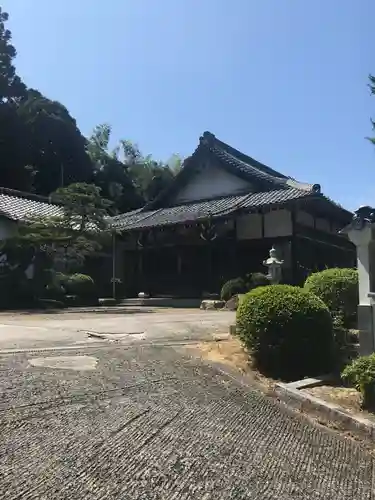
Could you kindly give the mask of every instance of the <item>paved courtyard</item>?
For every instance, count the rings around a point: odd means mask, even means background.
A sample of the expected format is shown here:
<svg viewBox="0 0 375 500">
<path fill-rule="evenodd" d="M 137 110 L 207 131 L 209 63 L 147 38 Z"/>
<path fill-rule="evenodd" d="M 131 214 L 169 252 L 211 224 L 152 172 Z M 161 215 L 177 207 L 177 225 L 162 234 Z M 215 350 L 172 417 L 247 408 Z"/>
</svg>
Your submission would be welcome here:
<svg viewBox="0 0 375 500">
<path fill-rule="evenodd" d="M 195 309 L 140 308 L 122 307 L 108 308 L 107 312 L 95 311 L 66 311 L 46 313 L 0 313 L 0 349 L 11 349 L 40 348 L 89 343 L 103 336 L 111 340 L 129 344 L 133 343 L 174 341 L 180 342 L 198 339 L 210 339 L 214 333 L 228 333 L 230 324 L 235 321 L 235 313 L 228 311 L 202 311 Z M 91 332 L 94 337 L 88 337 Z"/>
<path fill-rule="evenodd" d="M 26 319 L 21 316 L 5 320 L 18 339 L 10 339 L 9 330 L 1 342 L 0 363 L 0 497 L 9 500 L 24 500 L 175 499 L 374 499 L 372 488 L 374 460 L 359 444 L 314 425 L 302 417 L 295 415 L 255 390 L 243 387 L 213 368 L 185 355 L 181 346 L 174 345 L 170 330 L 162 323 L 175 324 L 180 339 L 207 335 L 205 321 L 212 322 L 217 331 L 223 330 L 234 316 L 226 313 L 179 312 L 139 313 L 156 319 L 147 326 L 141 319 L 139 324 L 147 334 L 142 341 L 131 340 L 125 334 L 120 342 L 104 340 L 87 340 L 87 336 L 81 336 L 73 321 L 83 321 L 87 328 L 96 326 L 103 332 L 107 323 L 112 333 L 117 321 L 127 321 L 123 318 L 83 315 L 77 320 L 64 314 L 60 319 L 53 316 Z M 43 334 L 39 330 L 25 341 L 19 328 L 27 328 L 32 320 L 37 328 L 46 328 L 44 345 L 53 349 L 43 350 Z M 20 350 L 10 353 L 6 349 L 16 347 Z M 178 317 L 183 324 L 178 331 Z M 115 336 L 121 334 L 119 325 Z"/>
</svg>

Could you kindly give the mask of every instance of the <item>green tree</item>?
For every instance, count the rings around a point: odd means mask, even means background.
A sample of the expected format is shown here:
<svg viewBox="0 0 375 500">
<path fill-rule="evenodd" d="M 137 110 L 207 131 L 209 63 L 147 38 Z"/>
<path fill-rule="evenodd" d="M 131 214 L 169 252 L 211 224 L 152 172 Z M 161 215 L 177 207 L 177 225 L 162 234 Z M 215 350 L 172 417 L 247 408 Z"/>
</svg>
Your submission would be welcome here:
<svg viewBox="0 0 375 500">
<path fill-rule="evenodd" d="M 0 7 L 0 154 L 2 159 L 0 169 L 0 185 L 6 187 L 48 196 L 58 188 L 77 183 L 93 183 L 100 188 L 103 196 L 112 201 L 111 213 L 125 212 L 140 207 L 157 196 L 164 189 L 169 186 L 182 164 L 181 160 L 176 154 L 166 163 L 154 160 L 150 155 L 144 156 L 132 141 L 122 140 L 116 148 L 109 150 L 111 127 L 105 124 L 97 126 L 88 140 L 82 135 L 75 120 L 63 104 L 48 98 L 35 89 L 28 88 L 17 74 L 14 62 L 16 55 L 16 50 L 12 43 L 12 33 L 5 27 L 9 17 Z"/>
<path fill-rule="evenodd" d="M 111 134 L 111 128 L 107 123 L 96 126 L 87 142 L 87 150 L 93 164 L 95 184 L 101 188 L 103 196 L 112 201 L 112 213 L 125 212 L 143 205 L 143 200 L 136 190 L 133 182 L 129 174 L 128 167 L 120 157 L 120 148 L 118 147 L 109 151 L 109 145 Z"/>
<path fill-rule="evenodd" d="M 27 189 L 30 185 L 30 172 L 25 169 L 26 162 L 25 155 L 25 151 L 27 144 L 25 128 L 17 113 L 18 104 L 26 95 L 27 90 L 25 85 L 16 73 L 14 62 L 16 55 L 16 50 L 11 42 L 12 36 L 10 31 L 6 27 L 9 15 L 0 8 L 0 155 L 1 159 L 0 172 L 0 185 L 6 187 L 22 189 Z"/>
<path fill-rule="evenodd" d="M 110 231 L 106 219 L 109 202 L 100 196 L 100 190 L 97 186 L 79 183 L 65 188 L 60 188 L 52 196 L 53 200 L 61 206 L 61 215 L 49 218 L 31 217 L 19 225 L 17 234 L 5 242 L 2 251 L 7 256 L 6 265 L 2 266 L 0 277 L 3 283 L 13 283 L 14 290 L 24 290 L 27 285 L 29 295 L 34 297 L 42 297 L 46 290 L 55 283 L 56 266 L 66 272 L 70 272 L 75 270 L 84 263 L 85 258 L 100 250 L 106 239 L 110 237 Z M 33 279 L 26 280 L 25 271 L 32 262 L 33 266 Z"/>
<path fill-rule="evenodd" d="M 0 101 L 3 103 L 19 99 L 24 97 L 26 93 L 26 85 L 22 82 L 20 77 L 16 73 L 15 67 L 13 62 L 17 54 L 15 47 L 11 44 L 12 36 L 11 31 L 5 27 L 5 25 L 9 18 L 8 13 L 3 11 L 0 6 L 0 89 Z"/>
<path fill-rule="evenodd" d="M 173 154 L 169 160 L 167 162 L 168 167 L 169 167 L 173 174 L 175 176 L 180 172 L 183 167 L 183 160 L 181 156 L 177 154 Z"/>
<path fill-rule="evenodd" d="M 65 187 L 59 188 L 51 195 L 51 199 L 62 206 L 63 214 L 62 220 L 64 224 L 75 232 L 83 233 L 88 230 L 102 231 L 107 229 L 108 225 L 106 219 L 111 202 L 105 199 L 101 195 L 101 189 L 93 184 L 80 183 L 76 183 Z"/>
<path fill-rule="evenodd" d="M 86 140 L 79 130 L 75 120 L 61 103 L 49 100 L 36 90 L 31 89 L 27 92 L 27 97 L 20 102 L 17 109 L 17 113 L 23 125 L 27 141 L 25 164 L 30 166 L 33 173 L 33 180 L 34 190 L 39 194 L 48 195 L 59 187 L 78 182 L 93 182 L 93 169 L 91 160 L 86 151 Z"/>
<path fill-rule="evenodd" d="M 103 243 L 110 237 L 110 229 L 106 219 L 111 202 L 101 196 L 101 189 L 93 184 L 75 183 L 67 187 L 58 189 L 51 197 L 52 201 L 62 206 L 62 215 L 49 221 L 54 231 L 53 237 L 55 238 L 54 248 L 64 253 L 59 259 L 66 261 L 67 265 L 74 263 L 82 264 L 85 258 L 100 250 Z M 63 242 L 62 246 L 59 242 Z"/>
<path fill-rule="evenodd" d="M 121 140 L 120 145 L 125 161 L 138 193 L 142 198 L 146 202 L 153 200 L 159 193 L 165 189 L 172 183 L 175 176 L 181 168 L 182 164 L 181 158 L 177 155 L 173 155 L 170 160 L 166 163 L 154 160 L 150 154 L 146 156 L 142 155 L 137 145 L 128 140 Z"/>
<path fill-rule="evenodd" d="M 86 151 L 86 140 L 79 131 L 75 121 L 63 105 L 44 96 L 37 90 L 29 89 L 17 74 L 14 64 L 17 49 L 11 44 L 12 34 L 6 27 L 9 15 L 0 8 L 0 154 L 2 159 L 0 169 L 0 186 L 27 191 L 34 191 L 39 194 L 48 195 L 58 187 L 75 182 L 92 182 L 92 163 Z"/>
</svg>

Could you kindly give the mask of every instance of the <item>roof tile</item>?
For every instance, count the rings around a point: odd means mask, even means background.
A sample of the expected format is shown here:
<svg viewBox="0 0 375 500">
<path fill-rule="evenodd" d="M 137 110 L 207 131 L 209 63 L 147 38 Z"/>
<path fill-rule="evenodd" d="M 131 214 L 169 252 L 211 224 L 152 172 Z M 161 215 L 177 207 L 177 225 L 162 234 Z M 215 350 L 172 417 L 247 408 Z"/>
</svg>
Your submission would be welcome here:
<svg viewBox="0 0 375 500">
<path fill-rule="evenodd" d="M 0 215 L 16 221 L 28 219 L 26 218 L 35 216 L 46 217 L 52 217 L 62 215 L 63 212 L 60 206 L 50 203 L 47 201 L 38 201 L 19 196 L 0 193 Z"/>
<path fill-rule="evenodd" d="M 166 208 L 141 212 L 139 210 L 123 214 L 110 219 L 112 227 L 122 230 L 128 230 L 143 229 L 162 226 L 193 222 L 210 217 L 216 218 L 225 215 L 242 210 L 250 210 L 265 205 L 277 204 L 312 195 L 310 192 L 295 188 L 285 188 L 266 192 L 253 193 L 239 196 L 232 196 L 216 199 L 203 201 Z"/>
</svg>

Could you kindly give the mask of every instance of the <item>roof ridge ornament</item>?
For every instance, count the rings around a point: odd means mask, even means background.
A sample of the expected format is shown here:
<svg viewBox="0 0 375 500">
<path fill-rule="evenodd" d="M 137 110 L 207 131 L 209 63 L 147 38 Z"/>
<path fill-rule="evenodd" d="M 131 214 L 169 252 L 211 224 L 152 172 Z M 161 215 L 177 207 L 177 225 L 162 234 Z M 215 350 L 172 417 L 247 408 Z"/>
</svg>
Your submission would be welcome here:
<svg viewBox="0 0 375 500">
<path fill-rule="evenodd" d="M 205 145 L 209 146 L 212 145 L 212 144 L 215 139 L 215 135 L 208 131 L 205 131 L 199 140 L 201 145 Z"/>
<path fill-rule="evenodd" d="M 371 224 L 375 222 L 375 209 L 369 206 L 361 206 L 354 212 L 354 216 L 351 223 L 351 227 L 355 229 L 360 230 L 367 224 Z"/>
</svg>

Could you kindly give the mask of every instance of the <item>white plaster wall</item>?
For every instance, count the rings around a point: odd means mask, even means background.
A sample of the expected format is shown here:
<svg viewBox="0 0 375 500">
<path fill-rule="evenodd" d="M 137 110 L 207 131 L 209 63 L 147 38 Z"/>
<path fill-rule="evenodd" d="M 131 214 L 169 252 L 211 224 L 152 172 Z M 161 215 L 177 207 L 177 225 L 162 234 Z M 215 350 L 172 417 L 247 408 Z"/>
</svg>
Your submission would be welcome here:
<svg viewBox="0 0 375 500">
<path fill-rule="evenodd" d="M 269 212 L 264 215 L 264 237 L 276 237 L 287 236 L 292 234 L 292 220 L 290 211 L 283 209 Z"/>
<path fill-rule="evenodd" d="M 209 199 L 221 196 L 236 194 L 241 193 L 251 192 L 251 186 L 248 182 L 233 175 L 221 168 L 213 165 L 209 165 L 192 178 L 190 182 L 179 191 L 174 200 L 176 202 L 181 202 L 194 201 L 204 199 Z"/>
<path fill-rule="evenodd" d="M 310 214 L 307 212 L 299 210 L 296 215 L 296 222 L 302 225 L 310 227 L 314 227 L 314 217 Z"/>
<path fill-rule="evenodd" d="M 237 218 L 236 222 L 237 232 L 237 240 L 254 239 L 258 239 L 262 238 L 262 214 L 247 214 Z"/>
</svg>

